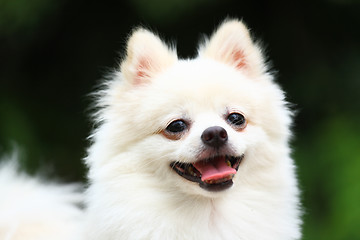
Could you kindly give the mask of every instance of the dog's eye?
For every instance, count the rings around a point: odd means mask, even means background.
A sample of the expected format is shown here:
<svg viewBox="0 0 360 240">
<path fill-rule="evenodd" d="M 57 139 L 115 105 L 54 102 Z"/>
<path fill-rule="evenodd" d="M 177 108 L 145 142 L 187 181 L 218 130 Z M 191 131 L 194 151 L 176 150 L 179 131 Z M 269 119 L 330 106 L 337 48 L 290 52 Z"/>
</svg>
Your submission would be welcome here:
<svg viewBox="0 0 360 240">
<path fill-rule="evenodd" d="M 181 120 L 176 120 L 172 122 L 167 126 L 166 130 L 171 133 L 179 133 L 185 131 L 187 127 L 187 123 L 185 121 Z"/>
<path fill-rule="evenodd" d="M 246 124 L 246 120 L 244 116 L 242 114 L 238 113 L 232 113 L 228 115 L 227 120 L 231 125 L 233 125 L 238 128 L 244 128 Z"/>
</svg>

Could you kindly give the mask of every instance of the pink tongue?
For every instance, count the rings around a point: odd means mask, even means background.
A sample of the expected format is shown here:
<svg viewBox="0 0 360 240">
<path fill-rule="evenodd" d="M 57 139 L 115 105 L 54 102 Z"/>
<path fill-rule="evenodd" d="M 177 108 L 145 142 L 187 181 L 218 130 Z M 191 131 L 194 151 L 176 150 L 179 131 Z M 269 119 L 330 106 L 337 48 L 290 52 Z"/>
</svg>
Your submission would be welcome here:
<svg viewBox="0 0 360 240">
<path fill-rule="evenodd" d="M 201 180 L 203 181 L 208 180 L 216 180 L 224 178 L 230 175 L 236 174 L 236 170 L 226 164 L 226 160 L 225 157 L 218 157 L 210 161 L 200 161 L 193 164 L 196 169 L 202 174 Z"/>
</svg>

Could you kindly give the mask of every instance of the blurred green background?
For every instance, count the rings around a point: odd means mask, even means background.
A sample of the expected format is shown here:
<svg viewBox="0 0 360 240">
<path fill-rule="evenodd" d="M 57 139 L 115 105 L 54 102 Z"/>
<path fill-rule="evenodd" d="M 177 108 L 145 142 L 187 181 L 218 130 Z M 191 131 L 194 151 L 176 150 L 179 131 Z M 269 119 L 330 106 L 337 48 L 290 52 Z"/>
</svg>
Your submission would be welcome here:
<svg viewBox="0 0 360 240">
<path fill-rule="evenodd" d="M 91 101 L 89 95 L 107 72 L 115 67 L 124 48 L 125 41 L 131 28 L 140 24 L 158 31 L 165 40 L 177 42 L 179 55 L 183 57 L 195 56 L 197 43 L 202 34 L 210 34 L 216 25 L 227 16 L 242 18 L 252 30 L 253 35 L 262 41 L 267 48 L 267 53 L 274 69 L 278 70 L 277 79 L 287 92 L 289 101 L 293 103 L 297 113 L 295 122 L 294 157 L 297 163 L 304 208 L 304 239 L 351 240 L 360 238 L 360 12 L 360 2 L 354 0 L 288 1 L 194 0 L 135 0 L 129 1 L 61 0 L 0 0 L 0 154 L 7 153 L 16 146 L 20 147 L 23 167 L 32 173 L 46 166 L 52 166 L 52 176 L 68 181 L 83 181 L 86 171 L 81 162 L 85 154 L 88 143 L 86 139 L 92 127 L 89 117 Z"/>
</svg>

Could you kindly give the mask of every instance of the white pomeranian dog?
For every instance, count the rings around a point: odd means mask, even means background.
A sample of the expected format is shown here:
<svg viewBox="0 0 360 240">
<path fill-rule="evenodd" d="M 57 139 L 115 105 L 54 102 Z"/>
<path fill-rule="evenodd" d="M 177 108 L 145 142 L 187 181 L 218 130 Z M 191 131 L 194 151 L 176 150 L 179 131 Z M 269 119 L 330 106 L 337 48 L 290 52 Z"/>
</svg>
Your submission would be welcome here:
<svg viewBox="0 0 360 240">
<path fill-rule="evenodd" d="M 84 225 L 81 238 L 88 240 L 150 239 L 183 240 L 241 240 L 292 240 L 301 238 L 300 225 L 299 194 L 293 161 L 290 156 L 289 141 L 290 136 L 291 114 L 284 99 L 284 94 L 269 72 L 261 49 L 251 38 L 245 24 L 236 20 L 226 20 L 215 32 L 209 40 L 205 40 L 198 49 L 198 56 L 194 59 L 179 60 L 175 50 L 167 46 L 156 35 L 142 28 L 135 30 L 128 41 L 126 56 L 122 62 L 120 68 L 99 95 L 99 111 L 96 116 L 98 126 L 92 136 L 92 143 L 85 161 L 89 169 L 89 187 L 86 193 L 86 210 L 83 217 Z"/>
<path fill-rule="evenodd" d="M 128 41 L 126 57 L 121 64 L 121 68 L 100 97 L 101 110 L 97 116 L 101 126 L 93 133 L 93 142 L 86 162 L 90 170 L 89 174 L 90 186 L 87 193 L 88 207 L 86 229 L 86 239 L 168 239 L 197 240 L 222 239 L 287 240 L 300 238 L 298 189 L 288 143 L 290 135 L 291 114 L 286 106 L 283 93 L 268 71 L 260 48 L 252 40 L 244 24 L 236 20 L 228 20 L 223 23 L 211 37 L 200 45 L 197 58 L 189 60 L 179 60 L 174 49 L 169 48 L 154 34 L 144 29 L 135 30 Z"/>
</svg>

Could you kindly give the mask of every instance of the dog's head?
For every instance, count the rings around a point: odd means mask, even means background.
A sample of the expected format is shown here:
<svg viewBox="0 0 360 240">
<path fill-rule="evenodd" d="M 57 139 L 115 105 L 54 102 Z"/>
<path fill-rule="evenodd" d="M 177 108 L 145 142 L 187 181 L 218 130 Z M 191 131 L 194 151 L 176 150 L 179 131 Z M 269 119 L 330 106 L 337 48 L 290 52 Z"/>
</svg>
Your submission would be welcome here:
<svg viewBox="0 0 360 240">
<path fill-rule="evenodd" d="M 96 143 L 103 142 L 102 146 L 97 148 L 95 143 L 92 152 L 99 148 L 96 161 L 100 161 L 102 166 L 109 164 L 113 167 L 114 174 L 138 177 L 167 187 L 169 191 L 180 189 L 184 192 L 214 196 L 220 192 L 239 186 L 246 185 L 250 182 L 268 181 L 266 175 L 261 173 L 265 168 L 270 168 L 288 154 L 286 149 L 289 133 L 290 116 L 283 99 L 283 93 L 272 80 L 272 76 L 267 72 L 261 50 L 252 40 L 244 24 L 235 20 L 224 22 L 209 40 L 205 40 L 199 47 L 199 56 L 191 60 L 178 60 L 175 50 L 168 48 L 155 34 L 143 29 L 137 29 L 130 37 L 127 47 L 127 56 L 121 64 L 121 70 L 110 84 L 105 96 L 100 101 L 104 108 L 99 115 L 103 124 L 95 135 Z"/>
</svg>

